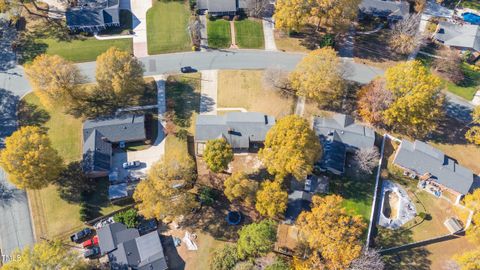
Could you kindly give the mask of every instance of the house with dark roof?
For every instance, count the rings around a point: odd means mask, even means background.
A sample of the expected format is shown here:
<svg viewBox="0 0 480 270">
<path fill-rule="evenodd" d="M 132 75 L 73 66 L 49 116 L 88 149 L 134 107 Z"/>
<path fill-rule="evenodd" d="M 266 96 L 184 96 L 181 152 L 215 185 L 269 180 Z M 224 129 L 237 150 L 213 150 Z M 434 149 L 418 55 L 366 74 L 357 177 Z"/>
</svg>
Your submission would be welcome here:
<svg viewBox="0 0 480 270">
<path fill-rule="evenodd" d="M 393 163 L 404 170 L 406 174 L 410 174 L 414 178 L 419 177 L 421 181 L 432 184 L 436 190 L 435 194 L 447 198 L 454 198 L 453 203 L 458 203 L 464 195 L 470 192 L 473 186 L 474 180 L 474 175 L 472 171 L 460 165 L 453 159 L 447 156 L 440 150 L 426 143 L 417 140 L 413 143 L 407 140 L 402 140 L 400 145 L 395 155 Z"/>
<path fill-rule="evenodd" d="M 197 117 L 195 129 L 195 150 L 197 155 L 202 155 L 207 141 L 220 138 L 224 138 L 232 147 L 236 151 L 243 151 L 256 150 L 262 147 L 267 133 L 275 124 L 275 118 L 271 116 L 256 112 L 233 112 L 223 115 L 200 115 Z"/>
<path fill-rule="evenodd" d="M 480 25 L 458 24 L 450 22 L 440 22 L 437 26 L 436 31 L 434 35 L 434 39 L 446 46 L 457 49 L 461 50 L 480 51 Z"/>
<path fill-rule="evenodd" d="M 345 170 L 345 164 L 347 153 L 352 153 L 357 150 L 364 148 L 370 148 L 374 147 L 375 139 L 375 131 L 372 129 L 363 125 L 355 123 L 355 121 L 351 116 L 335 113 L 333 116 L 315 117 L 313 121 L 313 129 L 318 137 L 323 147 L 323 157 L 316 165 L 320 167 L 320 169 L 337 174 L 343 174 Z"/>
<path fill-rule="evenodd" d="M 231 16 L 236 15 L 239 10 L 247 8 L 247 0 L 197 0 L 197 9 L 205 12 L 213 16 L 226 16 L 224 15 Z"/>
<path fill-rule="evenodd" d="M 125 144 L 129 142 L 142 141 L 146 140 L 145 123 L 145 119 L 144 115 L 139 115 L 130 114 L 115 117 L 89 120 L 85 121 L 83 125 L 83 168 L 86 174 L 90 177 L 102 177 L 108 175 L 111 168 L 111 158 L 113 153 L 112 149 L 113 145 Z"/>
<path fill-rule="evenodd" d="M 371 16 L 378 17 L 386 19 L 390 22 L 395 22 L 401 20 L 409 14 L 410 6 L 408 2 L 404 1 L 365 0 L 361 0 L 363 1 L 359 4 L 359 16 Z"/>
<path fill-rule="evenodd" d="M 168 268 L 161 241 L 158 232 L 154 231 L 141 236 L 138 229 L 128 228 L 123 223 L 112 223 L 100 228 L 97 232 L 99 240 L 99 246 L 102 255 L 107 255 L 111 269 L 119 270 L 128 269 L 136 269 L 141 270 L 145 269 L 166 270 Z"/>
<path fill-rule="evenodd" d="M 76 6 L 66 10 L 66 20 L 68 28 L 71 30 L 77 31 L 96 32 L 112 26 L 120 26 L 120 15 L 119 0 L 79 0 Z"/>
</svg>

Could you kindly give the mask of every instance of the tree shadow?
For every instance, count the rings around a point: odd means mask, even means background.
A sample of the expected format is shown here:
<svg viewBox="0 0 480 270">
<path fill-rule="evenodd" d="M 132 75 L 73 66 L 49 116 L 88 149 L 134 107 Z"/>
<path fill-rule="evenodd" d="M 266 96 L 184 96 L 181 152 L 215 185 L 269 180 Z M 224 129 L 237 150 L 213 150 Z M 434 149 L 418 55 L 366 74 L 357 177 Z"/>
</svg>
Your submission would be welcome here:
<svg viewBox="0 0 480 270">
<path fill-rule="evenodd" d="M 95 184 L 92 179 L 89 179 L 83 172 L 82 162 L 76 161 L 68 164 L 61 173 L 56 183 L 57 189 L 60 197 L 64 200 L 71 203 L 77 203 L 85 201 L 86 195 L 94 191 Z"/>
<path fill-rule="evenodd" d="M 5 71 L 14 67 L 16 58 L 15 54 L 12 47 L 13 43 L 16 38 L 17 33 L 14 27 L 9 23 L 0 21 L 0 71 Z"/>
<path fill-rule="evenodd" d="M 112 92 L 98 88 L 98 86 L 94 86 L 94 89 L 87 90 L 90 94 L 81 96 L 77 98 L 73 104 L 68 108 L 66 110 L 67 113 L 77 118 L 86 117 L 84 118 L 92 119 L 97 118 L 103 116 L 108 116 L 113 115 L 120 106 L 116 99 L 115 95 Z"/>
<path fill-rule="evenodd" d="M 164 251 L 165 256 L 168 258 L 167 265 L 168 263 L 168 269 L 175 270 L 181 270 L 185 269 L 185 262 L 181 257 L 178 252 L 173 240 L 173 236 L 160 235 L 161 241 Z"/>
<path fill-rule="evenodd" d="M 176 126 L 187 129 L 191 126 L 191 118 L 193 114 L 199 112 L 201 96 L 200 92 L 196 92 L 194 87 L 191 82 L 188 81 L 188 78 L 177 79 L 173 77 L 169 77 L 166 84 L 167 111 L 174 111 L 173 121 Z"/>
<path fill-rule="evenodd" d="M 17 105 L 19 101 L 19 97 L 15 95 L 10 91 L 0 88 L 0 148 L 4 147 L 4 138 L 11 135 L 16 129 L 16 111 Z"/>
<path fill-rule="evenodd" d="M 37 126 L 39 127 L 44 125 L 50 118 L 50 116 L 48 112 L 34 104 L 21 100 L 19 103 L 17 112 L 18 122 L 19 126 Z"/>
<path fill-rule="evenodd" d="M 431 133 L 427 138 L 437 143 L 460 144 L 466 144 L 468 143 L 465 138 L 465 134 L 469 128 L 465 123 L 447 115 L 443 119 L 439 119 L 438 128 Z"/>
</svg>

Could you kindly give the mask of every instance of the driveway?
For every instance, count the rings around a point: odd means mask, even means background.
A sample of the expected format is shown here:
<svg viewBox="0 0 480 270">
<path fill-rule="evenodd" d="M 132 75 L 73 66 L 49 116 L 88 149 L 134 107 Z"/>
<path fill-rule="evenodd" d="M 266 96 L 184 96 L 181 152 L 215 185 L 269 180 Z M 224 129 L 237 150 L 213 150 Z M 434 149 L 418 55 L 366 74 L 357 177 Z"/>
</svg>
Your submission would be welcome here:
<svg viewBox="0 0 480 270">
<path fill-rule="evenodd" d="M 269 17 L 267 18 L 263 18 L 262 22 L 263 22 L 264 39 L 265 43 L 265 50 L 270 51 L 277 51 L 277 48 L 275 43 L 274 34 L 274 23 L 273 18 Z"/>
<path fill-rule="evenodd" d="M 212 115 L 216 115 L 217 107 L 217 100 L 218 78 L 218 70 L 205 70 L 200 73 L 202 74 L 201 79 L 201 89 L 200 110 L 200 114 Z"/>
<path fill-rule="evenodd" d="M 152 5 L 152 1 L 146 0 L 131 0 L 130 4 L 132 15 L 133 33 L 134 31 L 133 42 L 133 49 L 135 57 L 143 57 L 148 56 L 147 37 L 147 28 L 146 15 L 147 11 Z"/>
</svg>

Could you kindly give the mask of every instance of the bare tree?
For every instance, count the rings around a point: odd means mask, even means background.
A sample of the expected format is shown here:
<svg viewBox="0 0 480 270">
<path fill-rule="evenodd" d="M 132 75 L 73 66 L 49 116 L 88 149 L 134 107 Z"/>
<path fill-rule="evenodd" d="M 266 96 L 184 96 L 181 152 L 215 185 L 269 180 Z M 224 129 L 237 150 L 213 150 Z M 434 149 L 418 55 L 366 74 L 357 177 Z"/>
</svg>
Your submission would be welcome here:
<svg viewBox="0 0 480 270">
<path fill-rule="evenodd" d="M 394 99 L 393 93 L 386 88 L 384 79 L 376 79 L 369 84 L 365 86 L 359 91 L 358 96 L 357 108 L 359 114 L 362 118 L 365 121 L 378 126 L 384 124 L 383 114 L 385 110 L 389 108 Z"/>
<path fill-rule="evenodd" d="M 448 48 L 445 48 L 439 51 L 439 57 L 435 59 L 433 63 L 434 69 L 439 75 L 452 82 L 456 84 L 464 80 L 464 74 L 462 68 L 462 60 L 458 52 Z"/>
<path fill-rule="evenodd" d="M 199 47 L 201 43 L 201 30 L 203 26 L 202 25 L 198 17 L 193 18 L 195 19 L 190 20 L 188 27 L 191 33 L 192 42 L 195 46 Z"/>
<path fill-rule="evenodd" d="M 356 167 L 362 172 L 370 174 L 372 174 L 373 170 L 378 164 L 379 156 L 379 152 L 377 147 L 374 147 L 370 148 L 363 148 L 356 151 L 355 152 L 354 158 Z"/>
<path fill-rule="evenodd" d="M 364 250 L 362 254 L 360 257 L 352 261 L 349 270 L 382 270 L 386 267 L 385 266 L 378 251 L 373 249 L 368 249 L 370 250 Z"/>
<path fill-rule="evenodd" d="M 294 91 L 290 84 L 290 82 L 288 78 L 289 72 L 278 68 L 269 68 L 265 70 L 263 77 L 263 80 L 262 80 L 264 88 L 277 91 L 284 95 L 291 96 L 289 95 L 294 95 Z"/>
<path fill-rule="evenodd" d="M 270 0 L 247 0 L 247 5 L 246 12 L 249 17 L 261 18 L 264 17 L 270 17 L 273 12 L 273 6 L 274 5 L 270 4 Z"/>
<path fill-rule="evenodd" d="M 409 54 L 413 52 L 421 43 L 423 39 L 422 35 L 418 32 L 421 14 L 410 14 L 406 16 L 402 20 L 398 22 L 393 26 L 391 38 L 389 43 L 391 48 L 397 52 L 401 54 Z"/>
</svg>

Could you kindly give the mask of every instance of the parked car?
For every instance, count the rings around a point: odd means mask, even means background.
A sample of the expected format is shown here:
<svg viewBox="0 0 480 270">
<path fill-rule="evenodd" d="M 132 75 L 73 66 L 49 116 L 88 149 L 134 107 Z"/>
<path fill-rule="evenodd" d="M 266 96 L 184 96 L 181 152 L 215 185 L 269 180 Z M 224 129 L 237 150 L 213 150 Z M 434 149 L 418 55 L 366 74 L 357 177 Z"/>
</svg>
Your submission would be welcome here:
<svg viewBox="0 0 480 270">
<path fill-rule="evenodd" d="M 308 175 L 306 179 L 305 178 L 305 183 L 304 190 L 307 192 L 311 192 L 312 190 L 312 181 L 313 177 L 312 175 Z"/>
<path fill-rule="evenodd" d="M 98 246 L 98 236 L 96 235 L 92 238 L 87 240 L 82 243 L 83 248 L 91 248 L 95 246 Z"/>
<path fill-rule="evenodd" d="M 94 232 L 92 229 L 88 228 L 84 228 L 84 229 L 78 232 L 77 232 L 70 236 L 71 241 L 76 243 L 80 243 L 87 238 L 93 234 Z"/>
<path fill-rule="evenodd" d="M 133 168 L 138 167 L 141 165 L 140 161 L 129 161 L 131 162 L 127 162 L 123 163 L 122 167 L 125 169 Z"/>
<path fill-rule="evenodd" d="M 138 228 L 140 235 L 144 235 L 145 234 L 153 231 L 157 229 L 158 228 L 157 221 L 154 219 L 150 219 L 142 221 L 138 227 Z"/>
<path fill-rule="evenodd" d="M 84 257 L 87 258 L 92 258 L 98 256 L 100 253 L 100 248 L 98 246 L 94 246 L 94 247 L 90 249 L 86 249 L 84 252 Z"/>
<path fill-rule="evenodd" d="M 198 71 L 190 66 L 183 66 L 185 67 L 181 67 L 181 69 L 180 69 L 182 73 L 193 73 Z"/>
<path fill-rule="evenodd" d="M 109 217 L 109 218 L 101 220 L 95 224 L 94 223 L 94 228 L 97 230 L 107 225 L 115 222 L 113 217 Z"/>
</svg>

